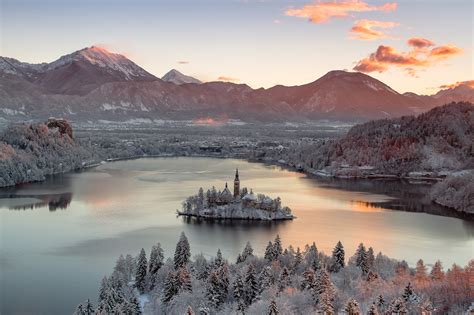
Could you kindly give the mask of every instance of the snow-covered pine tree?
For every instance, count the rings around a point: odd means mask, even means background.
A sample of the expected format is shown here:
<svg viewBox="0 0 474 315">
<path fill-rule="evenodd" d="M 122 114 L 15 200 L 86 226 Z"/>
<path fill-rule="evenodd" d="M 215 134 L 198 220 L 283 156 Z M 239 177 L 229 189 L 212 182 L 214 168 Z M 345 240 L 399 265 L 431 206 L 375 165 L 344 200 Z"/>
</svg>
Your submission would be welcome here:
<svg viewBox="0 0 474 315">
<path fill-rule="evenodd" d="M 210 309 L 207 305 L 203 304 L 201 304 L 198 309 L 199 315 L 209 315 L 211 314 L 211 310 Z"/>
<path fill-rule="evenodd" d="M 389 314 L 393 314 L 402 315 L 408 314 L 408 311 L 405 304 L 404 300 L 400 298 L 393 299 L 389 306 L 388 311 Z"/>
<path fill-rule="evenodd" d="M 244 283 L 242 279 L 241 275 L 237 275 L 236 279 L 233 286 L 233 295 L 234 299 L 237 304 L 237 312 L 239 312 L 243 313 L 245 309 L 246 305 L 245 300 L 245 290 Z"/>
<path fill-rule="evenodd" d="M 84 307 L 81 302 L 79 305 L 78 304 L 74 313 L 74 315 L 83 315 L 85 314 L 84 309 Z"/>
<path fill-rule="evenodd" d="M 272 270 L 270 266 L 265 266 L 260 273 L 259 278 L 260 288 L 259 293 L 263 292 L 263 290 L 264 290 L 275 284 L 275 280 L 273 276 Z"/>
<path fill-rule="evenodd" d="M 413 296 L 414 292 L 413 288 L 410 282 L 409 282 L 406 287 L 405 287 L 402 295 L 403 299 L 405 302 L 409 302 L 410 301 L 412 296 Z"/>
<path fill-rule="evenodd" d="M 318 306 L 319 304 L 319 309 L 326 315 L 333 315 L 335 314 L 335 310 L 333 302 L 334 298 L 332 294 L 328 291 L 324 291 L 320 296 Z"/>
<path fill-rule="evenodd" d="M 378 298 L 377 299 L 377 307 L 380 313 L 384 313 L 386 305 L 385 306 L 386 302 L 383 296 L 383 295 L 380 294 Z"/>
<path fill-rule="evenodd" d="M 303 274 L 303 279 L 301 283 L 301 290 L 314 290 L 316 283 L 316 276 L 315 272 L 312 268 L 308 268 Z"/>
<path fill-rule="evenodd" d="M 236 264 L 242 263 L 244 260 L 242 259 L 242 255 L 240 254 L 238 254 L 238 256 L 236 260 Z"/>
<path fill-rule="evenodd" d="M 278 288 L 280 292 L 291 285 L 290 273 L 286 267 L 284 267 L 280 275 L 278 283 L 279 287 Z"/>
<path fill-rule="evenodd" d="M 422 259 L 419 259 L 416 265 L 415 275 L 415 279 L 417 283 L 424 283 L 427 279 L 427 269 Z"/>
<path fill-rule="evenodd" d="M 145 250 L 142 248 L 138 257 L 137 262 L 136 272 L 135 279 L 135 286 L 141 294 L 145 293 L 146 287 L 147 265 L 148 267 L 147 260 Z"/>
<path fill-rule="evenodd" d="M 174 266 L 176 270 L 177 270 L 185 266 L 189 261 L 191 255 L 190 250 L 190 246 L 187 238 L 183 231 L 180 236 L 180 238 L 176 246 L 176 248 L 174 256 Z"/>
<path fill-rule="evenodd" d="M 138 300 L 135 296 L 132 296 L 128 304 L 128 309 L 127 307 L 128 312 L 127 315 L 141 315 L 142 313 L 142 312 L 139 301 Z"/>
<path fill-rule="evenodd" d="M 347 315 L 361 315 L 361 311 L 358 303 L 354 298 L 350 298 L 347 302 L 344 309 Z"/>
<path fill-rule="evenodd" d="M 367 251 L 367 264 L 368 270 L 373 270 L 375 262 L 375 260 L 374 251 L 372 247 L 369 247 Z"/>
<path fill-rule="evenodd" d="M 226 300 L 228 295 L 230 282 L 229 281 L 229 274 L 228 265 L 225 261 L 221 267 L 217 269 L 217 274 L 219 278 L 220 282 L 220 286 L 221 300 L 224 301 Z"/>
<path fill-rule="evenodd" d="M 224 260 L 220 249 L 218 249 L 217 252 L 216 256 L 214 260 L 214 264 L 215 268 L 218 268 L 222 266 L 224 262 Z"/>
<path fill-rule="evenodd" d="M 273 299 L 270 304 L 269 306 L 268 315 L 278 315 L 279 313 L 279 312 L 276 301 Z"/>
<path fill-rule="evenodd" d="M 99 303 L 107 297 L 107 292 L 109 288 L 109 285 L 108 278 L 104 276 L 102 279 L 101 284 L 99 291 L 99 295 L 98 300 Z"/>
<path fill-rule="evenodd" d="M 442 265 L 441 261 L 437 260 L 434 264 L 430 274 L 432 280 L 438 281 L 443 280 L 445 276 Z"/>
<path fill-rule="evenodd" d="M 319 260 L 318 256 L 318 251 L 315 243 L 314 242 L 310 245 L 312 246 L 307 247 L 305 258 L 308 265 L 312 265 L 315 260 Z"/>
<path fill-rule="evenodd" d="M 156 278 L 156 274 L 161 267 L 163 266 L 164 262 L 164 254 L 160 243 L 157 243 L 157 244 L 153 246 L 150 253 L 149 268 L 149 269 L 150 291 L 154 289 L 155 285 Z"/>
<path fill-rule="evenodd" d="M 223 302 L 222 298 L 221 285 L 218 275 L 216 271 L 212 271 L 214 272 L 211 272 L 207 286 L 206 293 L 206 297 L 209 304 L 212 308 L 217 309 L 218 309 Z"/>
<path fill-rule="evenodd" d="M 246 305 L 250 305 L 258 298 L 258 294 L 260 290 L 259 284 L 257 280 L 255 268 L 252 263 L 248 267 L 245 279 L 245 299 Z"/>
<path fill-rule="evenodd" d="M 337 272 L 345 266 L 345 253 L 344 248 L 341 242 L 339 240 L 338 242 L 333 250 L 331 260 L 331 264 L 330 268 L 332 272 Z"/>
<path fill-rule="evenodd" d="M 253 256 L 253 249 L 250 243 L 251 242 L 247 242 L 245 247 L 243 251 L 241 256 L 242 262 L 246 260 L 248 258 L 252 256 Z"/>
<path fill-rule="evenodd" d="M 367 312 L 367 315 L 378 315 L 380 314 L 377 307 L 376 303 L 374 303 L 376 302 L 372 303 Z"/>
<path fill-rule="evenodd" d="M 360 243 L 357 250 L 356 251 L 356 265 L 362 269 L 363 274 L 367 274 L 367 273 L 369 270 L 369 268 L 367 260 L 367 252 L 365 247 L 363 243 Z"/>
<path fill-rule="evenodd" d="M 165 280 L 164 285 L 162 296 L 162 302 L 165 303 L 169 303 L 178 292 L 179 288 L 177 282 L 177 276 L 175 272 L 170 272 L 167 276 Z"/>
<path fill-rule="evenodd" d="M 328 273 L 325 269 L 321 269 L 318 273 L 315 280 L 315 284 L 313 290 L 313 296 L 316 302 L 320 302 L 321 301 L 321 297 L 324 293 L 331 301 L 331 306 L 332 304 L 332 300 L 334 299 L 335 295 L 335 290 Z"/>
<path fill-rule="evenodd" d="M 273 248 L 273 260 L 277 260 L 282 255 L 283 251 L 281 240 L 280 236 L 278 235 L 277 235 L 274 241 Z"/>
<path fill-rule="evenodd" d="M 93 315 L 95 312 L 94 308 L 92 304 L 89 299 L 87 299 L 84 305 L 84 314 L 87 315 Z"/>
<path fill-rule="evenodd" d="M 302 255 L 300 247 L 297 247 L 296 253 L 295 254 L 295 258 L 294 262 L 293 269 L 295 269 L 302 263 L 303 259 L 303 255 Z"/>
<path fill-rule="evenodd" d="M 273 245 L 271 241 L 269 241 L 265 251 L 264 258 L 269 261 L 273 261 L 274 260 Z"/>
<path fill-rule="evenodd" d="M 191 277 L 189 272 L 186 267 L 182 268 L 178 271 L 178 277 L 177 281 L 179 282 L 179 286 L 178 284 L 179 289 L 183 291 L 192 292 L 192 290 Z"/>
</svg>

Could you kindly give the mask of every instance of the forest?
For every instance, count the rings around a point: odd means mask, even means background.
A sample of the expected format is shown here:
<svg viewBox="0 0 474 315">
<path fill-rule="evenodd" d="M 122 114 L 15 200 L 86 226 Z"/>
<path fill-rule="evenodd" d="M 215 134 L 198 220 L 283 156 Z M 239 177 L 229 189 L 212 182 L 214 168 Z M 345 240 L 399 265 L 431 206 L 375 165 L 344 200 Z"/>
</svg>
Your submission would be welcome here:
<svg viewBox="0 0 474 315">
<path fill-rule="evenodd" d="M 307 245 L 303 248 L 284 247 L 279 236 L 268 243 L 263 257 L 256 256 L 249 241 L 235 261 L 227 261 L 218 248 L 215 257 L 207 258 L 202 254 L 196 254 L 191 260 L 191 250 L 188 238 L 182 233 L 172 257 L 166 258 L 159 242 L 153 246 L 148 255 L 142 247 L 137 257 L 129 255 L 119 257 L 112 273 L 101 281 L 96 307 L 89 299 L 79 304 L 74 315 L 93 314 L 234 314 L 370 314 L 462 314 L 473 309 L 470 281 L 474 275 L 474 259 L 465 268 L 454 264 L 445 271 L 441 262 L 437 260 L 430 269 L 420 258 L 413 269 L 406 262 L 392 259 L 361 243 L 353 255 L 349 258 L 341 242 L 337 242 L 329 255 L 319 251 L 316 244 Z"/>
</svg>

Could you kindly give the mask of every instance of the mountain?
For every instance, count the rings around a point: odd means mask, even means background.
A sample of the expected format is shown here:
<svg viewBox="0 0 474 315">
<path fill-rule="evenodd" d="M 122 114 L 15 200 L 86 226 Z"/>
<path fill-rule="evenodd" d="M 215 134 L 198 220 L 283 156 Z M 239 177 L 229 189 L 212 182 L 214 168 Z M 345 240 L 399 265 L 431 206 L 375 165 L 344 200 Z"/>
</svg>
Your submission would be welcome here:
<svg viewBox="0 0 474 315">
<path fill-rule="evenodd" d="M 320 120 L 341 120 L 358 122 L 381 118 L 390 118 L 420 113 L 451 100 L 464 99 L 472 94 L 472 88 L 461 85 L 450 87 L 432 96 L 422 96 L 411 93 L 400 94 L 382 82 L 362 73 L 341 71 L 331 71 L 313 82 L 298 86 L 285 86 L 279 85 L 266 89 L 253 89 L 247 85 L 228 82 L 211 82 L 196 84 L 185 84 L 199 81 L 172 69 L 160 80 L 124 56 L 110 52 L 102 48 L 93 46 L 62 57 L 52 63 L 30 64 L 6 57 L 0 57 L 0 117 L 9 120 L 44 119 L 55 115 L 78 121 L 101 120 L 123 121 L 133 119 L 192 119 L 221 116 L 249 121 Z"/>
<path fill-rule="evenodd" d="M 175 69 L 173 69 L 168 72 L 161 78 L 162 80 L 167 82 L 171 82 L 178 85 L 192 83 L 199 84 L 203 83 L 201 81 L 197 79 L 190 76 L 185 75 Z"/>
<path fill-rule="evenodd" d="M 0 59 L 0 69 L 4 74 L 16 76 L 36 85 L 47 93 L 56 94 L 84 95 L 101 85 L 108 82 L 133 81 L 150 81 L 158 79 L 131 61 L 123 55 L 112 53 L 100 47 L 92 46 L 61 57 L 57 60 L 50 63 L 34 64 L 23 63 L 15 59 L 2 57 Z"/>
</svg>

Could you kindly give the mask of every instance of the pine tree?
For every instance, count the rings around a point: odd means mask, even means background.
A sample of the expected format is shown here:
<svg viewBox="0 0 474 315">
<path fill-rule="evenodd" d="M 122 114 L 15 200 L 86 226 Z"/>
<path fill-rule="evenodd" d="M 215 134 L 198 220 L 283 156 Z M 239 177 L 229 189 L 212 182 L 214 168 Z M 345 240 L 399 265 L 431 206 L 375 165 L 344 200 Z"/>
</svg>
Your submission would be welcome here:
<svg viewBox="0 0 474 315">
<path fill-rule="evenodd" d="M 250 305 L 257 299 L 259 291 L 259 287 L 256 275 L 254 266 L 251 264 L 249 264 L 245 279 L 245 299 L 246 305 Z"/>
<path fill-rule="evenodd" d="M 404 299 L 397 298 L 391 302 L 388 310 L 389 314 L 393 314 L 402 315 L 408 314 L 408 312 L 404 301 L 402 300 Z"/>
<path fill-rule="evenodd" d="M 342 244 L 339 240 L 338 242 L 333 250 L 332 254 L 331 263 L 331 271 L 336 272 L 337 272 L 345 266 L 345 252 Z"/>
<path fill-rule="evenodd" d="M 165 303 L 169 303 L 178 292 L 179 288 L 177 284 L 177 276 L 174 272 L 170 272 L 167 276 L 165 280 L 164 285 L 162 297 L 162 301 Z"/>
<path fill-rule="evenodd" d="M 273 261 L 274 260 L 273 245 L 271 241 L 269 241 L 265 251 L 264 258 L 269 261 Z"/>
<path fill-rule="evenodd" d="M 414 292 L 413 288 L 410 282 L 409 282 L 407 286 L 404 289 L 403 295 L 402 296 L 405 302 L 411 301 L 410 300 L 412 296 L 413 296 Z"/>
<path fill-rule="evenodd" d="M 300 247 L 297 247 L 297 249 L 295 255 L 294 268 L 295 268 L 301 264 L 303 260 L 303 256 L 301 252 Z"/>
<path fill-rule="evenodd" d="M 381 312 L 379 313 L 384 313 L 385 309 L 385 300 L 382 295 L 379 295 L 378 299 L 377 297 L 377 304 L 378 310 Z"/>
<path fill-rule="evenodd" d="M 199 310 L 199 315 L 210 315 L 211 313 L 211 312 L 208 306 L 203 304 L 202 303 L 199 307 L 198 312 Z"/>
<path fill-rule="evenodd" d="M 270 266 L 265 266 L 260 273 L 259 278 L 260 288 L 259 293 L 263 292 L 266 288 L 268 288 L 273 285 L 274 285 L 275 281 L 275 279 L 273 279 L 273 276 L 272 271 Z"/>
<path fill-rule="evenodd" d="M 191 256 L 189 243 L 187 238 L 183 231 L 180 236 L 180 238 L 176 246 L 176 248 L 174 256 L 174 266 L 176 270 L 177 270 L 183 267 L 189 262 L 190 256 Z"/>
<path fill-rule="evenodd" d="M 277 235 L 274 241 L 273 248 L 273 260 L 277 260 L 282 255 L 283 251 L 281 240 L 280 236 L 278 235 Z"/>
<path fill-rule="evenodd" d="M 129 303 L 129 313 L 126 314 L 129 315 L 138 315 L 142 314 L 142 312 L 139 301 L 138 300 L 134 295 L 130 300 Z"/>
<path fill-rule="evenodd" d="M 374 252 L 372 247 L 369 247 L 368 251 L 367 252 L 367 266 L 368 270 L 372 270 L 374 268 L 375 260 Z"/>
<path fill-rule="evenodd" d="M 224 302 L 222 299 L 222 295 L 220 291 L 221 289 L 221 285 L 217 272 L 213 271 L 214 272 L 211 272 L 209 280 L 206 291 L 206 297 L 209 304 L 211 306 L 215 309 L 218 309 L 223 302 Z"/>
<path fill-rule="evenodd" d="M 156 274 L 163 265 L 164 263 L 164 255 L 160 242 L 152 247 L 152 249 L 150 253 L 149 268 L 150 288 L 150 290 L 153 290 L 155 286 L 156 276 Z"/>
<path fill-rule="evenodd" d="M 109 288 L 108 278 L 107 277 L 103 277 L 101 283 L 101 285 L 99 291 L 99 296 L 98 300 L 99 304 L 102 300 L 105 300 L 107 296 L 107 292 Z"/>
<path fill-rule="evenodd" d="M 195 315 L 193 310 L 191 306 L 188 306 L 186 313 L 186 315 Z"/>
<path fill-rule="evenodd" d="M 304 290 L 314 290 L 314 289 L 316 285 L 316 275 L 313 269 L 309 268 L 303 273 L 303 280 L 301 284 L 301 289 Z"/>
<path fill-rule="evenodd" d="M 219 248 L 217 251 L 216 257 L 214 261 L 214 264 L 216 268 L 218 268 L 222 266 L 224 262 L 221 251 Z"/>
<path fill-rule="evenodd" d="M 307 262 L 310 265 L 314 263 L 312 262 L 319 261 L 318 255 L 318 251 L 315 243 L 313 242 L 311 246 L 308 248 L 307 249 L 305 258 Z"/>
<path fill-rule="evenodd" d="M 275 300 L 272 300 L 269 306 L 269 308 L 268 315 L 278 315 L 279 313 L 279 311 Z"/>
<path fill-rule="evenodd" d="M 284 267 L 280 275 L 278 285 L 279 283 L 279 291 L 283 291 L 283 290 L 291 285 L 290 280 L 290 274 L 287 268 L 285 267 Z"/>
<path fill-rule="evenodd" d="M 221 267 L 216 270 L 220 283 L 220 288 L 221 300 L 223 301 L 227 298 L 229 290 L 229 284 L 230 286 L 229 279 L 229 272 L 227 263 L 224 263 Z"/>
<path fill-rule="evenodd" d="M 85 304 L 84 307 L 84 314 L 87 315 L 93 315 L 95 312 L 94 308 L 92 304 L 89 299 L 87 299 Z"/>
<path fill-rule="evenodd" d="M 234 299 L 237 303 L 237 311 L 243 313 L 245 309 L 246 304 L 245 301 L 245 289 L 243 281 L 241 276 L 239 274 L 235 280 L 233 293 Z"/>
<path fill-rule="evenodd" d="M 319 303 L 321 311 L 326 315 L 334 315 L 335 311 L 333 303 L 334 297 L 329 291 L 324 291 L 320 296 Z"/>
<path fill-rule="evenodd" d="M 445 276 L 441 262 L 439 260 L 435 262 L 431 271 L 430 275 L 432 279 L 437 281 L 442 280 L 443 280 Z"/>
<path fill-rule="evenodd" d="M 75 313 L 74 311 L 74 315 L 83 315 L 85 314 L 83 305 L 81 304 L 79 304 L 76 308 Z"/>
<path fill-rule="evenodd" d="M 359 305 L 355 299 L 354 298 L 350 298 L 347 302 L 344 309 L 345 309 L 345 312 L 349 315 L 360 315 L 361 313 Z"/>
<path fill-rule="evenodd" d="M 245 247 L 241 256 L 242 260 L 242 262 L 246 260 L 248 258 L 252 256 L 253 256 L 253 249 L 250 243 L 251 242 L 247 242 Z"/>
<path fill-rule="evenodd" d="M 363 243 L 360 243 L 360 244 L 356 252 L 356 265 L 362 269 L 363 274 L 367 274 L 369 270 L 369 268 L 367 260 L 367 252 Z"/>
<path fill-rule="evenodd" d="M 427 275 L 427 269 L 422 259 L 418 260 L 418 261 L 416 265 L 415 278 L 416 282 L 419 283 L 423 284 L 428 278 Z"/>
<path fill-rule="evenodd" d="M 145 293 L 146 285 L 147 265 L 147 261 L 146 257 L 145 250 L 142 248 L 138 257 L 137 262 L 137 266 L 135 278 L 135 285 L 138 290 L 141 294 Z"/>
<path fill-rule="evenodd" d="M 179 289 L 183 291 L 192 292 L 192 288 L 191 279 L 189 271 L 185 268 L 181 268 L 178 272 L 178 279 L 177 279 L 179 283 L 178 285 Z"/>
<path fill-rule="evenodd" d="M 377 306 L 374 301 L 374 303 L 372 303 L 367 313 L 367 315 L 378 315 L 380 314 L 378 310 Z"/>
</svg>

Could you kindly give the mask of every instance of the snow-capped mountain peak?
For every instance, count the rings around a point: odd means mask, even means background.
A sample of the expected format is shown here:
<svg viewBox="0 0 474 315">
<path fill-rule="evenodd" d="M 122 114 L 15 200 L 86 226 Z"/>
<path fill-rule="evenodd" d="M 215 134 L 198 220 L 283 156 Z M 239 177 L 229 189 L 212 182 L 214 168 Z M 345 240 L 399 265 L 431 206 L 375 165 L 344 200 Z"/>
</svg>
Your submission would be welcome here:
<svg viewBox="0 0 474 315">
<path fill-rule="evenodd" d="M 201 81 L 193 77 L 185 75 L 177 70 L 176 69 L 172 69 L 163 76 L 162 79 L 164 81 L 171 82 L 178 85 L 192 83 L 199 84 L 203 83 Z"/>
</svg>

